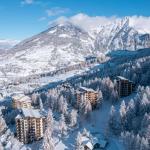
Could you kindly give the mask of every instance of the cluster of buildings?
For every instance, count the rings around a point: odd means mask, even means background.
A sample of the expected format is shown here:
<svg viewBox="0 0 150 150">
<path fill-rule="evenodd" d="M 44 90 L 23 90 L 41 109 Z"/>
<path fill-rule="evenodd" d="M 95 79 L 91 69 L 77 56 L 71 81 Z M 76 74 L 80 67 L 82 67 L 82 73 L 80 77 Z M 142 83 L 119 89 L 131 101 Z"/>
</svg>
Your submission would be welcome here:
<svg viewBox="0 0 150 150">
<path fill-rule="evenodd" d="M 32 108 L 32 101 L 30 97 L 22 94 L 20 94 L 12 96 L 12 105 L 13 109 L 18 109 L 20 112 L 15 119 L 16 121 L 16 131 L 17 137 L 20 142 L 25 143 L 25 144 L 30 143 L 33 141 L 39 140 L 43 137 L 46 126 L 46 118 L 42 112 L 40 110 Z M 81 87 L 77 89 L 75 93 L 76 95 L 76 103 L 78 107 L 83 100 L 84 102 L 88 101 L 91 103 L 92 109 L 96 108 L 99 103 L 101 103 L 102 97 L 99 97 L 99 96 L 98 92 L 90 88 L 85 87 Z M 117 79 L 116 85 L 118 93 L 119 96 L 122 97 L 130 95 L 134 90 L 135 88 L 135 86 L 133 82 L 121 76 L 118 76 Z M 63 88 L 67 90 L 71 88 L 69 84 L 63 84 Z M 89 140 L 88 143 L 86 143 L 85 147 L 89 145 Z"/>
<path fill-rule="evenodd" d="M 22 94 L 20 94 L 12 96 L 12 105 L 13 109 L 18 109 L 20 113 L 17 115 L 15 119 L 16 123 L 16 132 L 18 140 L 23 143 L 26 144 L 30 143 L 34 141 L 39 140 L 43 137 L 46 125 L 46 119 L 44 115 L 41 111 L 37 109 L 33 109 L 32 107 L 32 103 L 31 98 Z"/>
</svg>

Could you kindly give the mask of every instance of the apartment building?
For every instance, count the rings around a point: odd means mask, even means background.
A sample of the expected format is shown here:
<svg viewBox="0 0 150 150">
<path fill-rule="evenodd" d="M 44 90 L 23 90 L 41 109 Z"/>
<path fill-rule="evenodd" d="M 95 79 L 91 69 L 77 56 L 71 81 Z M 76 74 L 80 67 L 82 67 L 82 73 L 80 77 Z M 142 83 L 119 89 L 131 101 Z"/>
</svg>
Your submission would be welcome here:
<svg viewBox="0 0 150 150">
<path fill-rule="evenodd" d="M 15 109 L 27 108 L 31 108 L 31 104 L 32 102 L 30 97 L 28 96 L 23 95 L 25 94 L 19 94 L 12 96 L 12 107 Z"/>
<path fill-rule="evenodd" d="M 84 87 L 80 87 L 76 92 L 77 105 L 78 107 L 81 102 L 81 99 L 84 99 L 86 101 L 90 101 L 93 108 L 96 107 L 98 100 L 98 92 L 92 89 Z"/>
<path fill-rule="evenodd" d="M 124 97 L 129 95 L 133 92 L 135 88 L 135 84 L 131 81 L 121 76 L 117 76 L 117 88 L 118 94 L 120 97 Z"/>
<path fill-rule="evenodd" d="M 21 113 L 17 116 L 15 120 L 16 120 L 16 127 L 17 139 L 21 142 L 25 144 L 31 143 L 31 142 L 39 140 L 43 137 L 45 128 L 46 126 L 46 121 L 45 116 L 41 114 L 39 110 L 30 109 L 24 108 L 22 108 L 21 111 Z"/>
</svg>

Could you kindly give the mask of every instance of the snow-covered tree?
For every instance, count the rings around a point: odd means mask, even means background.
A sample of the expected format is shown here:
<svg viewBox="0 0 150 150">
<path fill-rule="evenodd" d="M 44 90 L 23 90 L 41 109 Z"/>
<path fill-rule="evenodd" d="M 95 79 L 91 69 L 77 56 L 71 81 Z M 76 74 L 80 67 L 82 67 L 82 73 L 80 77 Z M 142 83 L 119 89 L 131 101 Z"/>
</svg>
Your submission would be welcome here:
<svg viewBox="0 0 150 150">
<path fill-rule="evenodd" d="M 91 112 L 92 110 L 92 106 L 90 101 L 89 100 L 85 100 L 84 103 L 84 114 L 86 117 L 90 117 Z"/>
<path fill-rule="evenodd" d="M 75 141 L 75 150 L 83 150 L 82 141 L 82 136 L 80 132 L 78 132 L 77 137 Z"/>
<path fill-rule="evenodd" d="M 48 111 L 47 120 L 47 127 L 45 132 L 44 135 L 42 148 L 45 150 L 54 150 L 55 146 L 54 147 L 54 142 L 52 136 L 54 126 L 53 128 L 54 125 L 52 124 L 54 124 L 53 115 L 51 110 Z"/>
<path fill-rule="evenodd" d="M 67 129 L 67 125 L 66 124 L 64 115 L 62 113 L 59 123 L 59 128 L 62 135 L 66 135 Z"/>
<path fill-rule="evenodd" d="M 49 109 L 47 117 L 47 128 L 51 134 L 53 133 L 54 125 L 53 113 L 52 113 L 51 109 Z"/>
<path fill-rule="evenodd" d="M 63 98 L 62 94 L 58 100 L 58 108 L 59 112 L 62 112 L 64 108 L 63 109 L 64 105 L 64 96 Z"/>
<path fill-rule="evenodd" d="M 44 149 L 42 150 L 54 150 L 55 147 L 53 139 L 51 135 L 50 136 L 48 131 L 47 129 L 44 135 L 42 148 Z"/>
<path fill-rule="evenodd" d="M 97 103 L 98 109 L 99 107 L 102 103 L 103 97 L 102 91 L 98 89 L 98 99 Z"/>
<path fill-rule="evenodd" d="M 110 110 L 109 123 L 109 127 L 114 130 L 115 128 L 116 130 L 116 126 L 117 122 L 116 116 L 115 112 L 116 113 L 115 107 L 112 105 Z"/>
<path fill-rule="evenodd" d="M 7 127 L 4 119 L 1 115 L 0 118 L 0 136 L 1 134 L 4 130 L 5 128 L 6 130 L 6 126 Z"/>
<path fill-rule="evenodd" d="M 43 107 L 43 103 L 41 98 L 39 98 L 39 103 L 40 109 L 42 112 L 44 108 Z"/>
<path fill-rule="evenodd" d="M 127 124 L 126 111 L 126 105 L 124 101 L 122 101 L 119 112 L 120 112 L 120 121 L 122 130 L 124 130 L 126 128 Z"/>
<path fill-rule="evenodd" d="M 64 101 L 63 105 L 62 110 L 61 110 L 63 114 L 67 114 L 68 106 L 68 105 L 67 101 Z"/>
<path fill-rule="evenodd" d="M 37 105 L 38 104 L 39 94 L 35 93 L 33 93 L 31 97 L 33 105 Z"/>
<path fill-rule="evenodd" d="M 73 109 L 72 110 L 70 114 L 70 124 L 72 127 L 76 125 L 77 123 L 77 119 L 78 115 L 77 110 Z"/>
<path fill-rule="evenodd" d="M 132 98 L 129 102 L 126 110 L 128 111 L 126 112 L 127 122 L 128 130 L 131 130 L 133 125 L 133 119 L 135 118 L 136 114 L 135 106 L 134 101 Z"/>
<path fill-rule="evenodd" d="M 141 141 L 140 150 L 149 150 L 150 148 L 148 141 L 146 138 L 142 137 Z"/>
<path fill-rule="evenodd" d="M 141 138 L 138 133 L 135 137 L 135 150 L 138 149 L 136 150 L 140 149 L 141 142 Z"/>
<path fill-rule="evenodd" d="M 90 132 L 85 128 L 84 127 L 82 134 L 83 136 L 90 137 Z"/>
</svg>

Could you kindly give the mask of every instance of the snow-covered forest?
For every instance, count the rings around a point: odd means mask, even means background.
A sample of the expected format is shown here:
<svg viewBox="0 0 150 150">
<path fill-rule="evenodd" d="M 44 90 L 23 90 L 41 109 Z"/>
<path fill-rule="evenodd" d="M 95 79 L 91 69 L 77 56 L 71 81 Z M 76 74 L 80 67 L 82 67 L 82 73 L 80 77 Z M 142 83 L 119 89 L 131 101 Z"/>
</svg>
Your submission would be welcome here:
<svg viewBox="0 0 150 150">
<path fill-rule="evenodd" d="M 141 150 L 149 150 L 150 146 L 150 136 L 149 132 L 150 128 L 150 86 L 149 88 L 150 80 L 150 71 L 149 66 L 150 62 L 149 49 L 145 49 L 137 51 L 135 56 L 135 52 L 121 51 L 123 52 L 118 51 L 108 54 L 109 59 L 99 64 L 90 66 L 87 70 L 77 75 L 69 77 L 62 81 L 59 80 L 42 86 L 31 91 L 26 90 L 22 91 L 32 98 L 32 106 L 37 109 L 39 109 L 47 114 L 47 127 L 43 139 L 28 145 L 24 145 L 17 140 L 15 128 L 15 118 L 19 112 L 16 110 L 12 109 L 12 101 L 11 96 L 1 97 L 0 104 L 0 149 L 13 150 L 39 149 L 50 150 L 64 149 L 75 150 L 73 149 L 80 150 L 84 148 L 81 141 L 83 134 L 90 139 L 94 138 L 96 132 L 102 136 L 102 138 L 109 142 L 107 149 L 121 149 L 134 150 L 132 149 Z M 90 102 L 86 102 L 82 98 L 79 107 L 76 107 L 76 89 L 81 86 L 93 89 L 98 92 L 98 106 L 93 110 Z M 116 86 L 116 76 L 119 75 L 123 76 L 133 81 L 136 85 L 136 89 L 130 96 L 123 98 L 119 97 Z M 28 84 L 27 80 L 25 80 L 19 84 Z M 62 74 L 68 74 L 67 68 Z M 38 78 L 47 78 L 47 75 Z M 35 79 L 31 77 L 30 81 Z"/>
</svg>

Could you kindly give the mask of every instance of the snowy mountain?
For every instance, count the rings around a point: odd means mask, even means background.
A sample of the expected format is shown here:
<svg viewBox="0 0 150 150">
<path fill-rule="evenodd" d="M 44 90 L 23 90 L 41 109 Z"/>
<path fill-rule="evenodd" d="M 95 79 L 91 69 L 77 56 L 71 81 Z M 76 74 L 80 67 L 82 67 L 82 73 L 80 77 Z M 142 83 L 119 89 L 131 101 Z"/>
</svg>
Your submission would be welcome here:
<svg viewBox="0 0 150 150">
<path fill-rule="evenodd" d="M 93 54 L 94 50 L 94 44 L 93 40 L 89 35 L 88 33 L 77 27 L 69 23 L 64 23 L 66 24 L 58 24 L 51 27 L 47 30 L 22 42 L 15 46 L 8 55 L 4 58 L 9 60 L 7 63 L 7 68 L 9 68 L 6 72 L 11 69 L 15 67 L 15 69 L 16 73 L 21 72 L 23 73 L 21 74 L 37 72 L 36 73 L 40 72 L 44 72 L 57 69 L 60 67 L 64 67 L 66 66 L 75 64 L 85 60 L 84 59 L 85 55 Z"/>
<path fill-rule="evenodd" d="M 23 41 L 11 49 L 11 53 L 6 55 L 2 60 L 1 67 L 6 72 L 11 74 L 14 73 L 23 75 L 35 73 L 45 72 L 63 67 L 66 67 L 84 61 L 85 56 L 92 55 L 100 55 L 102 52 L 105 53 L 112 50 L 134 50 L 142 48 L 146 48 L 150 47 L 150 34 L 142 34 L 135 30 L 134 28 L 130 27 L 130 21 L 127 17 L 121 20 L 117 20 L 105 26 L 100 26 L 97 30 L 93 30 L 88 32 L 77 26 L 69 22 L 52 24 L 47 30 L 41 33 Z M 7 62 L 3 61 L 7 59 Z"/>
<path fill-rule="evenodd" d="M 0 39 L 0 50 L 1 54 L 3 52 L 5 52 L 11 48 L 19 42 L 15 40 L 12 40 Z"/>
<path fill-rule="evenodd" d="M 132 27 L 130 25 L 130 19 L 126 17 L 126 18 L 123 19 L 118 21 L 119 20 L 117 20 L 113 23 L 102 27 L 99 33 L 97 34 L 95 42 L 95 48 L 97 48 L 99 50 L 104 52 L 110 50 L 135 50 L 143 48 L 147 48 L 150 47 L 150 35 L 148 34 L 142 34 L 137 31 Z"/>
</svg>

